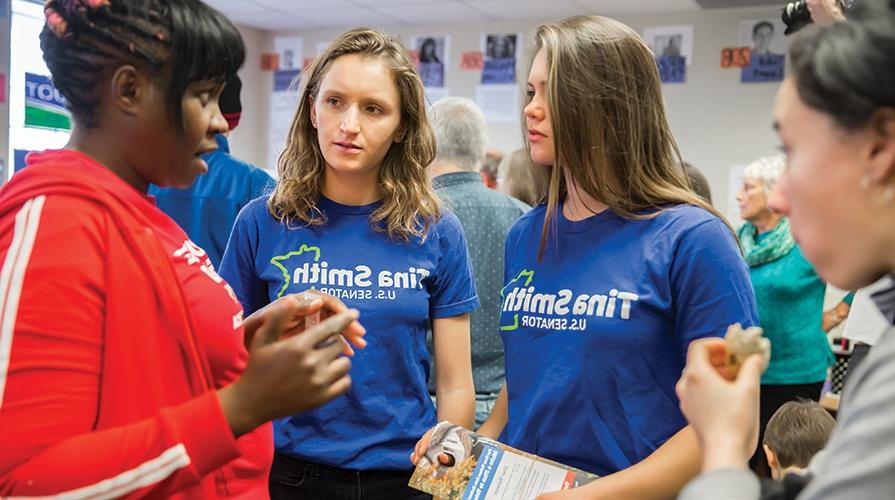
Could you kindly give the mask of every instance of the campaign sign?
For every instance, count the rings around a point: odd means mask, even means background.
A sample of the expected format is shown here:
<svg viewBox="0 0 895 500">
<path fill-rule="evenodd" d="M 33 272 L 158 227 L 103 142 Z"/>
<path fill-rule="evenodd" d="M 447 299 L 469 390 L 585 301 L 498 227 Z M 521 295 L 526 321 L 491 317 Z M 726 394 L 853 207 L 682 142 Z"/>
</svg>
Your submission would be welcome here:
<svg viewBox="0 0 895 500">
<path fill-rule="evenodd" d="M 295 69 L 293 70 L 278 70 L 274 71 L 273 88 L 274 92 L 288 92 L 293 90 L 293 84 L 299 76 L 301 71 L 300 69 Z"/>
<path fill-rule="evenodd" d="M 515 73 L 516 62 L 516 58 L 500 58 L 496 59 L 485 59 L 484 64 L 481 83 L 485 85 L 490 84 L 511 84 L 516 82 L 516 71 Z"/>
<path fill-rule="evenodd" d="M 59 91 L 55 87 L 50 78 L 42 75 L 26 73 L 25 92 L 25 127 L 71 130 L 72 126 L 70 113 L 66 108 L 66 101 Z"/>
<path fill-rule="evenodd" d="M 26 156 L 33 151 L 27 150 L 14 149 L 14 172 L 17 172 L 21 170 L 26 167 Z"/>
<path fill-rule="evenodd" d="M 444 67 L 443 63 L 437 62 L 429 62 L 427 63 L 420 63 L 418 67 L 420 75 L 425 87 L 434 87 L 439 88 L 444 87 Z"/>
<path fill-rule="evenodd" d="M 741 83 L 773 82 L 779 82 L 784 79 L 785 61 L 785 56 L 781 54 L 763 54 L 757 55 L 753 53 L 751 58 L 750 65 L 742 69 L 741 79 Z"/>
<path fill-rule="evenodd" d="M 663 83 L 684 83 L 686 76 L 686 58 L 683 56 L 662 56 L 657 58 L 661 81 Z"/>
</svg>

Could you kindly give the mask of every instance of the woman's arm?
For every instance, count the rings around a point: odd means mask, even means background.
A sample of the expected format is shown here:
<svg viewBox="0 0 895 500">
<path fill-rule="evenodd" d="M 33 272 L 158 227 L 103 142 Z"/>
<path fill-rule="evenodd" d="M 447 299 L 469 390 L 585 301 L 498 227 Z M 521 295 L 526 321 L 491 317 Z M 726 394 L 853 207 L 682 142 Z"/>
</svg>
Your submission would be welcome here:
<svg viewBox="0 0 895 500">
<path fill-rule="evenodd" d="M 501 388 L 495 404 L 489 416 L 476 433 L 482 436 L 496 440 L 502 432 L 508 421 L 508 399 L 506 383 Z"/>
<path fill-rule="evenodd" d="M 847 319 L 851 305 L 851 299 L 853 299 L 854 293 L 850 292 L 844 299 L 835 306 L 822 314 L 822 328 L 824 332 L 829 332 Z"/>
<path fill-rule="evenodd" d="M 607 476 L 579 488 L 543 495 L 539 500 L 612 499 L 674 499 L 686 483 L 698 474 L 700 467 L 700 450 L 696 436 L 689 425 L 674 435 L 647 458 L 629 468 Z"/>
<path fill-rule="evenodd" d="M 469 313 L 458 316 L 432 319 L 432 324 L 436 366 L 436 396 L 438 421 L 447 420 L 471 429 L 474 424 L 474 405 L 475 397 L 471 363 L 470 328 Z"/>
</svg>

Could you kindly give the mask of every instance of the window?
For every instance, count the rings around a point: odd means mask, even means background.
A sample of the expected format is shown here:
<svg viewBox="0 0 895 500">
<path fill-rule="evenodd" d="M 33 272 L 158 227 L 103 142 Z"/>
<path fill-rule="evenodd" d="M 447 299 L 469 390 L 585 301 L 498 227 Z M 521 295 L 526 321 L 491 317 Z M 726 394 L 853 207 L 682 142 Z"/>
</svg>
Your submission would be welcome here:
<svg viewBox="0 0 895 500">
<path fill-rule="evenodd" d="M 39 42 L 39 36 L 45 21 L 42 4 L 21 0 L 13 0 L 12 5 L 9 86 L 10 127 L 9 134 L 9 158 L 13 168 L 7 170 L 10 177 L 15 169 L 21 166 L 25 152 L 30 151 L 59 148 L 66 144 L 70 135 L 68 131 L 42 128 L 25 127 L 26 73 L 49 76 L 49 71 L 44 63 Z"/>
</svg>

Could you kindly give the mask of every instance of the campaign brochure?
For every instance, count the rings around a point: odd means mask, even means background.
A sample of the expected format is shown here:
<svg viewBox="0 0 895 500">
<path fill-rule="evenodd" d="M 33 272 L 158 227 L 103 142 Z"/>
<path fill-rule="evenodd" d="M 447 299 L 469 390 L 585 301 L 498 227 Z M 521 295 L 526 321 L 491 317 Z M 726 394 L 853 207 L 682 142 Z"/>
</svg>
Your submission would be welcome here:
<svg viewBox="0 0 895 500">
<path fill-rule="evenodd" d="M 434 427 L 427 451 L 418 464 L 408 486 L 446 500 L 531 500 L 543 493 L 574 488 L 598 479 L 593 474 L 529 454 L 478 435 L 467 429 L 449 422 L 441 422 Z M 443 465 L 446 460 L 450 465 Z"/>
</svg>

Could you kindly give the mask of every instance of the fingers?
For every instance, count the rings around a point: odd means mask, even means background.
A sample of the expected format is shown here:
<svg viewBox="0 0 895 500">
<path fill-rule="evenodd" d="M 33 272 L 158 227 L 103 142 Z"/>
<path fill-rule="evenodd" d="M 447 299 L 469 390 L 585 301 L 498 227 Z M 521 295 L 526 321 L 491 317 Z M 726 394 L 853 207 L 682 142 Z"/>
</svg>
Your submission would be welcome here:
<svg viewBox="0 0 895 500">
<path fill-rule="evenodd" d="M 315 289 L 311 289 L 303 292 L 290 295 L 292 301 L 300 301 L 301 307 L 296 311 L 297 316 L 294 322 L 290 327 L 304 327 L 304 317 L 319 311 L 323 312 L 321 320 L 348 311 L 348 307 L 340 299 Z M 366 329 L 357 321 L 353 321 L 340 333 L 354 347 L 360 349 L 366 348 L 367 342 L 363 337 L 366 333 Z M 345 351 L 346 355 L 353 355 L 352 347 L 346 347 Z"/>
<path fill-rule="evenodd" d="M 358 322 L 354 320 L 342 333 L 343 337 L 355 347 L 361 349 L 367 346 L 367 341 L 363 338 L 366 333 L 366 329 Z"/>
<path fill-rule="evenodd" d="M 294 295 L 300 295 L 308 297 L 315 297 L 319 299 L 323 302 L 323 308 L 330 312 L 330 313 L 337 314 L 347 311 L 348 307 L 339 299 L 331 295 L 327 294 L 315 289 L 311 289 Z"/>
<path fill-rule="evenodd" d="M 455 465 L 455 459 L 449 455 L 445 453 L 438 454 L 438 460 L 441 465 L 450 467 Z"/>
<path fill-rule="evenodd" d="M 742 386 L 753 385 L 757 388 L 759 382 L 763 371 L 763 361 L 760 355 L 753 354 L 748 356 L 741 366 L 735 382 Z"/>
<path fill-rule="evenodd" d="M 252 339 L 251 346 L 252 351 L 259 348 L 277 341 L 279 334 L 284 328 L 290 317 L 290 311 L 281 304 L 274 303 L 267 307 L 265 313 L 258 318 L 262 322 L 257 328 Z"/>
<path fill-rule="evenodd" d="M 428 448 L 430 439 L 432 434 L 432 430 L 429 430 L 424 434 L 416 444 L 414 451 L 411 455 L 411 461 L 415 466 L 423 456 Z"/>
<path fill-rule="evenodd" d="M 348 392 L 351 387 L 351 380 L 348 375 L 344 375 L 331 384 L 325 393 L 326 400 L 329 401 Z"/>
<path fill-rule="evenodd" d="M 694 341 L 688 346 L 687 361 L 687 368 L 701 368 L 707 365 L 714 365 L 714 361 L 719 357 L 719 351 L 722 358 L 726 350 L 724 339 L 716 338 L 706 338 Z"/>
<path fill-rule="evenodd" d="M 340 352 L 342 347 L 340 342 L 334 342 L 333 337 L 339 334 L 350 324 L 358 318 L 359 313 L 356 309 L 351 309 L 338 314 L 323 321 L 303 334 L 293 338 L 298 342 L 305 344 L 305 347 L 310 347 L 312 348 L 328 341 L 332 342 L 336 346 L 336 350 Z"/>
</svg>

